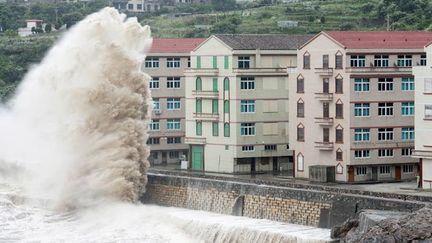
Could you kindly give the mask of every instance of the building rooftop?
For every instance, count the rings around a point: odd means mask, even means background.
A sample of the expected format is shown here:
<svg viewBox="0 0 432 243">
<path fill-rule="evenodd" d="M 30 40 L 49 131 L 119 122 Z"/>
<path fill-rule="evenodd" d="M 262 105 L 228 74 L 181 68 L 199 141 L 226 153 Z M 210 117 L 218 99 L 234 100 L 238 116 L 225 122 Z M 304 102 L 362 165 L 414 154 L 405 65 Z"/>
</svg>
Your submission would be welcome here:
<svg viewBox="0 0 432 243">
<path fill-rule="evenodd" d="M 292 35 L 270 34 L 217 34 L 216 37 L 235 50 L 254 50 L 258 49 L 267 50 L 296 50 L 314 36 L 312 35 Z"/>
<path fill-rule="evenodd" d="M 357 31 L 325 31 L 325 33 L 337 41 L 344 46 L 349 49 L 423 49 L 426 45 L 432 41 L 432 32 L 396 32 L 374 31 L 367 32 Z"/>
<path fill-rule="evenodd" d="M 205 40 L 207 39 L 202 38 L 159 38 L 161 39 L 155 38 L 153 41 L 152 46 L 149 52 L 150 53 L 189 53 Z"/>
</svg>

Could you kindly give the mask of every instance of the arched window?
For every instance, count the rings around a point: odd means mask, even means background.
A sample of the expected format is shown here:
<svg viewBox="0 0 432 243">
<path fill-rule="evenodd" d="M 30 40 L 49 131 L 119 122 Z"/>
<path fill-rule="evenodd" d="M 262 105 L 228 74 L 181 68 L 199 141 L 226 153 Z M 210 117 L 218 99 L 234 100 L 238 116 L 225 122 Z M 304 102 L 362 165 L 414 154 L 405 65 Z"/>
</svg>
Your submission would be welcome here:
<svg viewBox="0 0 432 243">
<path fill-rule="evenodd" d="M 335 55 L 335 69 L 343 69 L 343 55 L 339 50 Z"/>
<path fill-rule="evenodd" d="M 200 77 L 197 77 L 196 80 L 196 90 L 198 91 L 202 91 L 202 81 Z"/>
<path fill-rule="evenodd" d="M 304 101 L 301 99 L 300 98 L 297 102 L 297 117 L 303 118 L 305 116 Z"/>
<path fill-rule="evenodd" d="M 297 171 L 304 171 L 304 157 L 302 153 L 299 153 L 297 156 Z"/>
<path fill-rule="evenodd" d="M 336 76 L 335 81 L 335 93 L 340 94 L 344 93 L 343 92 L 343 78 L 340 74 Z"/>
<path fill-rule="evenodd" d="M 335 134 L 336 132 L 335 137 L 336 138 L 335 141 L 337 143 L 343 143 L 343 130 L 344 130 L 342 126 L 340 125 L 339 125 L 336 127 Z"/>
<path fill-rule="evenodd" d="M 297 141 L 298 141 L 302 142 L 305 141 L 305 136 L 304 125 L 300 123 L 297 127 Z"/>
<path fill-rule="evenodd" d="M 305 52 L 303 56 L 303 68 L 306 69 L 310 69 L 310 54 L 307 52 Z"/>
<path fill-rule="evenodd" d="M 230 87 L 229 82 L 230 81 L 228 77 L 225 77 L 224 80 L 224 91 L 229 91 L 229 85 Z"/>
<path fill-rule="evenodd" d="M 335 105 L 336 109 L 335 114 L 336 114 L 335 118 L 338 119 L 343 119 L 343 103 L 339 98 L 336 103 L 336 107 Z"/>
<path fill-rule="evenodd" d="M 300 74 L 297 78 L 297 93 L 304 93 L 304 77 L 301 75 Z"/>
</svg>

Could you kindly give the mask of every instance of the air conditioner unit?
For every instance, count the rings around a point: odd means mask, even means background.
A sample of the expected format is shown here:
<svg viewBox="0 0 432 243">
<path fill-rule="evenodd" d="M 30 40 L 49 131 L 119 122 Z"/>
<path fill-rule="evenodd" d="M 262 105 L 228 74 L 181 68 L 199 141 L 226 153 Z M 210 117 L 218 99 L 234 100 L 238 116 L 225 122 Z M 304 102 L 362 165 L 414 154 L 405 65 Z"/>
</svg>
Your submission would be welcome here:
<svg viewBox="0 0 432 243">
<path fill-rule="evenodd" d="M 154 110 L 154 112 L 157 116 L 158 115 L 162 114 L 162 111 L 160 110 Z"/>
</svg>

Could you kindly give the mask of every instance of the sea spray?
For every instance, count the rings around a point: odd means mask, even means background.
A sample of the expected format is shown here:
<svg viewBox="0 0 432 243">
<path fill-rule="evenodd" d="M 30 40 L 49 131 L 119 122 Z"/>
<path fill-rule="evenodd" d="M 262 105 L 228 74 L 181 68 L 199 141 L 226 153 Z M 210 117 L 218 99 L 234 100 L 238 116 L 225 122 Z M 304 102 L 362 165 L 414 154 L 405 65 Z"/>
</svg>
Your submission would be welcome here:
<svg viewBox="0 0 432 243">
<path fill-rule="evenodd" d="M 142 27 L 135 18 L 127 18 L 112 8 L 106 8 L 87 17 L 72 28 L 64 36 L 48 53 L 39 65 L 34 66 L 21 83 L 16 95 L 9 104 L 0 111 L 0 178 L 13 168 L 16 177 L 16 168 L 21 168 L 24 172 L 16 183 L 24 183 L 29 194 L 50 199 L 58 207 L 76 207 L 87 206 L 109 200 L 136 201 L 144 191 L 149 150 L 145 143 L 147 136 L 147 125 L 151 109 L 150 93 L 148 87 L 149 76 L 141 72 L 141 64 L 145 57 L 143 52 L 151 46 L 150 29 L 146 26 Z"/>
</svg>

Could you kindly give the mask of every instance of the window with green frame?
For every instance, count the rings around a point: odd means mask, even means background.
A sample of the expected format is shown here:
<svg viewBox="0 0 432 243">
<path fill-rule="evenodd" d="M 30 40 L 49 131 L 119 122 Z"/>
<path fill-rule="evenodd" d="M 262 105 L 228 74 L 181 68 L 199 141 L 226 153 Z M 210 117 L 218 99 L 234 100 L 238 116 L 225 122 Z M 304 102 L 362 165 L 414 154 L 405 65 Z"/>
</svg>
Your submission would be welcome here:
<svg viewBox="0 0 432 243">
<path fill-rule="evenodd" d="M 218 68 L 217 61 L 217 56 L 213 56 L 213 68 L 217 69 Z"/>
<path fill-rule="evenodd" d="M 229 78 L 225 77 L 224 80 L 224 90 L 227 91 L 229 90 Z"/>
<path fill-rule="evenodd" d="M 196 56 L 196 68 L 199 69 L 201 68 L 201 56 Z"/>
<path fill-rule="evenodd" d="M 196 90 L 198 91 L 202 91 L 202 81 L 200 77 L 197 77 L 196 80 Z"/>
<path fill-rule="evenodd" d="M 202 121 L 197 121 L 196 124 L 196 134 L 197 136 L 201 136 L 202 134 Z"/>
<path fill-rule="evenodd" d="M 229 100 L 224 100 L 224 113 L 229 113 Z"/>
<path fill-rule="evenodd" d="M 213 99 L 212 102 L 212 113 L 219 113 L 218 104 L 218 99 Z"/>
<path fill-rule="evenodd" d="M 218 91 L 218 78 L 216 77 L 214 78 L 213 79 L 213 91 L 216 92 Z"/>
<path fill-rule="evenodd" d="M 212 125 L 212 135 L 215 136 L 219 136 L 219 131 L 218 122 L 213 122 Z"/>
<path fill-rule="evenodd" d="M 224 137 L 230 137 L 230 124 L 228 123 L 224 123 Z"/>
<path fill-rule="evenodd" d="M 224 56 L 224 69 L 229 69 L 229 57 L 228 56 Z"/>
<path fill-rule="evenodd" d="M 196 113 L 202 113 L 202 100 L 199 98 L 197 98 L 196 101 Z"/>
</svg>

